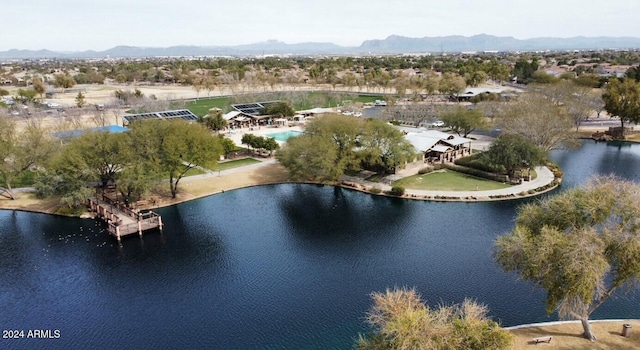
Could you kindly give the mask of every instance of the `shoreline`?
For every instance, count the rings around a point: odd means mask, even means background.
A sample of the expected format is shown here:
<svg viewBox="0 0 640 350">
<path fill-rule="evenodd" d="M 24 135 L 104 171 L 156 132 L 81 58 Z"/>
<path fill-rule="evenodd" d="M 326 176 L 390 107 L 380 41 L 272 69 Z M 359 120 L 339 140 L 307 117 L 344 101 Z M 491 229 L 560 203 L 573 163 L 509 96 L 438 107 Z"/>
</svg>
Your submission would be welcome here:
<svg viewBox="0 0 640 350">
<path fill-rule="evenodd" d="M 496 190 L 480 191 L 431 191 L 407 189 L 403 196 L 396 196 L 385 193 L 391 186 L 379 183 L 372 183 L 349 177 L 337 183 L 328 184 L 304 181 L 289 181 L 286 169 L 279 164 L 271 160 L 267 160 L 255 166 L 247 166 L 251 169 L 238 168 L 227 170 L 225 174 L 197 175 L 183 178 L 180 185 L 180 191 L 175 198 L 169 198 L 162 193 L 155 193 L 154 197 L 160 198 L 153 204 L 138 207 L 143 210 L 150 210 L 162 208 L 235 190 L 266 185 L 291 184 L 302 184 L 335 186 L 372 195 L 412 200 L 447 202 L 479 202 L 513 200 L 537 196 L 553 190 L 561 185 L 561 179 L 554 185 L 532 193 L 521 185 L 515 185 L 501 191 L 505 193 L 490 195 Z M 12 210 L 72 217 L 89 218 L 84 215 L 77 216 L 58 213 L 57 198 L 37 199 L 33 193 L 23 193 L 15 200 L 0 198 L 0 210 Z M 556 179 L 552 176 L 535 185 L 536 188 L 547 186 Z"/>
</svg>

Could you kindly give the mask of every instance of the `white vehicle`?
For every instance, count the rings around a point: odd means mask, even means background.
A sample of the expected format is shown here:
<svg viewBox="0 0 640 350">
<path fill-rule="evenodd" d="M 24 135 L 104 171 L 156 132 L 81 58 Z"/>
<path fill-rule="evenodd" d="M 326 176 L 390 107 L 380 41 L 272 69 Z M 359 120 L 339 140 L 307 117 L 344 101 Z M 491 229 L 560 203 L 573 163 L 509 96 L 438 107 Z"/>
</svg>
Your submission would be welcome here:
<svg viewBox="0 0 640 350">
<path fill-rule="evenodd" d="M 46 105 L 47 108 L 55 108 L 60 107 L 60 104 L 51 102 L 47 102 Z"/>
<path fill-rule="evenodd" d="M 439 120 L 432 122 L 431 125 L 433 127 L 442 127 L 446 124 L 443 121 Z"/>
<path fill-rule="evenodd" d="M 374 105 L 375 106 L 387 106 L 387 102 L 382 100 L 375 100 Z"/>
</svg>

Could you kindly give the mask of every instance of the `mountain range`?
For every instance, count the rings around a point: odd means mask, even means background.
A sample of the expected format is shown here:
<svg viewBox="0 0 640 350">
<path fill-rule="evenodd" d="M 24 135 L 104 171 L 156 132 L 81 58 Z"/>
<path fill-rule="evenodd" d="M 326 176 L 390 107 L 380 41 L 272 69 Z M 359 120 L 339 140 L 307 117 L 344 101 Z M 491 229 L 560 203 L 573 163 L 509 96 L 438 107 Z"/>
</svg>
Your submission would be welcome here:
<svg viewBox="0 0 640 350">
<path fill-rule="evenodd" d="M 270 40 L 253 44 L 230 46 L 174 46 L 162 48 L 150 47 L 119 46 L 103 51 L 58 52 L 47 50 L 16 50 L 0 51 L 0 59 L 70 58 L 143 57 L 184 56 L 243 56 L 266 55 L 353 55 L 423 53 L 450 53 L 474 51 L 538 51 L 618 49 L 640 49 L 640 38 L 632 37 L 584 37 L 560 38 L 546 37 L 522 39 L 481 34 L 473 36 L 449 36 L 414 38 L 392 35 L 384 39 L 366 40 L 359 46 L 342 46 L 326 42 L 312 42 L 289 44 L 276 40 Z"/>
</svg>

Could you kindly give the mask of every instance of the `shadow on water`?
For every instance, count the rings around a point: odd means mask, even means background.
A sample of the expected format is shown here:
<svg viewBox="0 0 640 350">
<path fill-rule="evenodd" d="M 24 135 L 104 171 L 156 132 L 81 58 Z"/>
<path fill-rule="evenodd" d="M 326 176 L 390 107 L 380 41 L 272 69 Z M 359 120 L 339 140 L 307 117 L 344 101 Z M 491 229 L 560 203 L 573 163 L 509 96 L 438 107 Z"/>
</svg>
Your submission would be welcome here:
<svg viewBox="0 0 640 350">
<path fill-rule="evenodd" d="M 407 202 L 401 199 L 363 194 L 359 192 L 332 186 L 321 186 L 295 185 L 291 196 L 281 197 L 278 204 L 294 237 L 307 240 L 328 243 L 333 241 L 356 240 L 366 238 L 373 239 L 375 235 L 400 234 L 400 230 L 381 230 L 382 226 L 393 228 L 399 226 L 406 217 L 412 215 L 412 206 L 406 206 Z"/>
</svg>

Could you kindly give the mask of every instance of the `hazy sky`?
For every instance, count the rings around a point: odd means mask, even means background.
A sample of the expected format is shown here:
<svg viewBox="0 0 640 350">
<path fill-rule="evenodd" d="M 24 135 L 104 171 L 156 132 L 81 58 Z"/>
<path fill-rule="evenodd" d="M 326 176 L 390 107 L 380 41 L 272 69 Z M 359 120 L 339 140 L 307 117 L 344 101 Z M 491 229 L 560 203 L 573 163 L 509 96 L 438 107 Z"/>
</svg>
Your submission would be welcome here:
<svg viewBox="0 0 640 350">
<path fill-rule="evenodd" d="M 0 27 L 0 50 L 17 49 L 48 49 L 60 51 L 103 50 L 119 45 L 151 47 L 166 47 L 176 45 L 196 45 L 207 46 L 247 44 L 274 39 L 290 43 L 311 42 L 331 42 L 345 46 L 358 46 L 366 39 L 383 39 L 393 34 L 411 37 L 487 34 L 521 39 L 550 36 L 557 37 L 590 36 L 625 36 L 640 37 L 640 0 L 399 0 L 235 0 L 6 0 L 0 6 L 2 20 Z"/>
</svg>

